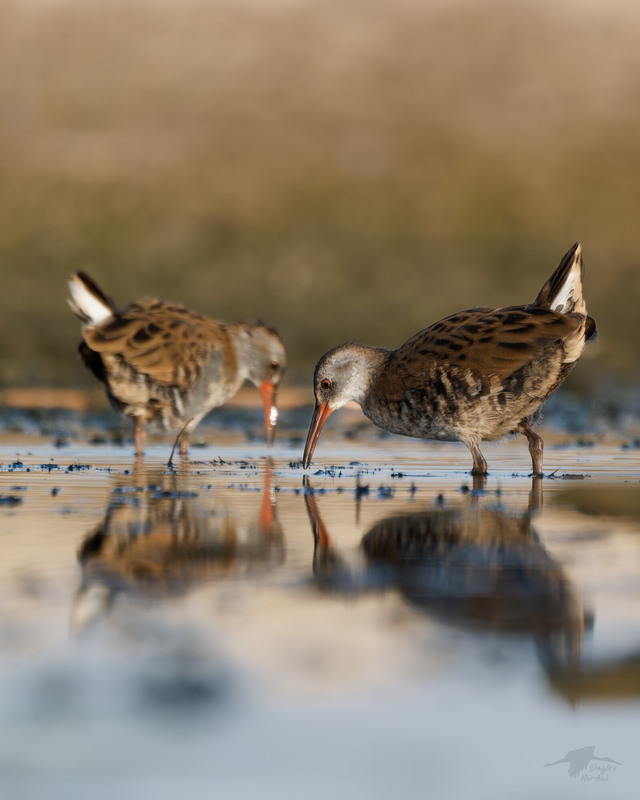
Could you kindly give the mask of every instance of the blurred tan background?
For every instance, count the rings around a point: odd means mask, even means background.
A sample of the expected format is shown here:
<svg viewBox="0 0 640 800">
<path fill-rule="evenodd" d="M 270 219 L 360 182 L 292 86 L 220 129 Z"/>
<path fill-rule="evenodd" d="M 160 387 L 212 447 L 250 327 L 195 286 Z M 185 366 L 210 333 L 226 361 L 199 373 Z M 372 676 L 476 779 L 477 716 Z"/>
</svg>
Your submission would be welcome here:
<svg viewBox="0 0 640 800">
<path fill-rule="evenodd" d="M 121 305 L 147 294 L 180 301 L 219 319 L 261 318 L 281 329 L 291 352 L 289 383 L 308 385 L 316 359 L 327 349 L 348 339 L 393 347 L 438 318 L 466 307 L 528 302 L 575 239 L 584 242 L 587 302 L 602 335 L 571 378 L 574 391 L 591 392 L 637 382 L 640 188 L 640 14 L 631 3 L 557 0 L 537 3 L 409 0 L 90 0 L 0 0 L 0 387 L 44 385 L 66 387 L 93 385 L 77 359 L 78 323 L 65 304 L 67 274 L 87 270 Z"/>
</svg>

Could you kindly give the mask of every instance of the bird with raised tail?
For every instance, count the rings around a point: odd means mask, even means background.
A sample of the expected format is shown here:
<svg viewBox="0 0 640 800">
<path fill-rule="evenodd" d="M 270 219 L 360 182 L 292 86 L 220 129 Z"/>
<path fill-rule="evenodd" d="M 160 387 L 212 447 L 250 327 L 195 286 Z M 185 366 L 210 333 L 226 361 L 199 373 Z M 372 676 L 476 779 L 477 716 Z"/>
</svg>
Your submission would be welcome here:
<svg viewBox="0 0 640 800">
<path fill-rule="evenodd" d="M 105 386 L 110 401 L 120 412 L 133 418 L 136 452 L 139 457 L 144 449 L 146 423 L 153 423 L 179 436 L 181 455 L 187 456 L 190 434 L 201 419 L 210 411 L 231 399 L 247 379 L 259 388 L 263 399 L 267 442 L 272 441 L 277 420 L 276 391 L 286 367 L 286 349 L 283 341 L 276 331 L 259 322 L 225 324 L 205 317 L 180 305 L 156 300 L 140 300 L 121 311 L 87 274 L 80 272 L 71 277 L 69 305 L 82 322 L 82 340 L 79 351 L 85 364 Z"/>
<path fill-rule="evenodd" d="M 580 244 L 572 246 L 531 304 L 494 309 L 479 307 L 454 314 L 422 330 L 396 350 L 347 343 L 326 353 L 318 362 L 314 376 L 315 407 L 304 450 L 303 467 L 308 467 L 324 424 L 332 412 L 351 401 L 358 403 L 367 417 L 385 431 L 418 438 L 463 442 L 470 450 L 473 462 L 472 475 L 485 475 L 488 467 L 478 445 L 483 440 L 497 440 L 510 433 L 521 432 L 528 440 L 534 476 L 542 475 L 543 441 L 530 427 L 539 409 L 573 369 L 587 341 L 596 335 L 595 321 L 587 314 L 582 287 L 584 269 Z"/>
</svg>

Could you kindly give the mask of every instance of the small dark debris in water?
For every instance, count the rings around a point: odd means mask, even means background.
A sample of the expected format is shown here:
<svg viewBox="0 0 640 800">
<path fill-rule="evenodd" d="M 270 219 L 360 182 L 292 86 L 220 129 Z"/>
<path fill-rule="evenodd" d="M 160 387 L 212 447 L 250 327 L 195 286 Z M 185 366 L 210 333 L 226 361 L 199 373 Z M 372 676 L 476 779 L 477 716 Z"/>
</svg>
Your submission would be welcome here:
<svg viewBox="0 0 640 800">
<path fill-rule="evenodd" d="M 121 474 L 126 475 L 130 475 L 131 473 L 131 471 L 127 469 L 124 469 Z"/>
<path fill-rule="evenodd" d="M 583 448 L 592 447 L 596 444 L 591 440 L 586 439 L 580 438 L 576 440 L 576 444 L 577 446 Z"/>
<path fill-rule="evenodd" d="M 586 474 L 582 474 L 564 473 L 560 475 L 557 474 L 558 468 L 544 477 L 549 480 L 559 479 L 564 480 L 581 480 L 592 476 Z"/>
<path fill-rule="evenodd" d="M 90 470 L 92 465 L 78 464 L 71 464 L 67 467 L 66 472 L 70 473 L 71 472 Z"/>
<path fill-rule="evenodd" d="M 401 478 L 405 477 L 405 473 L 399 472 L 391 472 L 390 478 Z"/>
<path fill-rule="evenodd" d="M 417 488 L 416 486 L 412 481 L 409 491 L 412 496 L 417 492 Z"/>
<path fill-rule="evenodd" d="M 353 462 L 349 462 L 349 466 L 360 466 L 361 464 L 361 462 L 357 461 L 351 461 Z"/>
<path fill-rule="evenodd" d="M 0 505 L 7 506 L 14 506 L 19 504 L 23 502 L 22 498 L 16 495 L 0 495 Z"/>
<path fill-rule="evenodd" d="M 24 486 L 13 486 L 15 487 L 11 487 L 11 491 L 27 491 L 28 489 L 28 487 Z"/>
<path fill-rule="evenodd" d="M 185 499 L 194 498 L 199 496 L 197 492 L 189 491 L 178 491 L 162 490 L 153 492 L 151 496 L 154 499 Z"/>
<path fill-rule="evenodd" d="M 393 497 L 395 493 L 395 489 L 387 486 L 381 485 L 378 489 L 377 495 L 378 499 L 387 499 Z"/>
<path fill-rule="evenodd" d="M 223 675 L 213 679 L 208 676 L 198 674 L 194 671 L 178 667 L 175 672 L 169 671 L 146 674 L 137 687 L 140 706 L 172 713 L 188 711 L 202 711 L 205 706 L 224 702 L 229 693 L 230 684 Z"/>
<path fill-rule="evenodd" d="M 361 485 L 358 483 L 355 488 L 355 496 L 356 500 L 357 500 L 364 496 L 368 496 L 370 491 L 369 485 Z"/>
<path fill-rule="evenodd" d="M 298 469 L 302 467 L 302 463 L 299 459 L 299 461 L 290 461 L 288 465 L 290 469 Z"/>
<path fill-rule="evenodd" d="M 107 444 L 107 439 L 104 435 L 98 434 L 94 434 L 89 438 L 88 443 L 91 445 L 103 445 Z"/>
<path fill-rule="evenodd" d="M 54 446 L 59 449 L 70 446 L 70 442 L 68 438 L 64 436 L 58 436 L 54 441 Z"/>
<path fill-rule="evenodd" d="M 631 441 L 623 443 L 620 447 L 624 450 L 631 449 L 640 449 L 640 439 L 635 439 Z"/>
<path fill-rule="evenodd" d="M 210 463 L 213 465 L 223 465 L 227 463 L 221 458 L 223 457 L 217 457 L 217 459 L 213 459 Z"/>
<path fill-rule="evenodd" d="M 41 471 L 45 471 L 49 472 L 60 469 L 60 466 L 54 463 L 50 463 L 46 464 L 41 464 L 39 468 L 40 468 Z"/>
<path fill-rule="evenodd" d="M 51 489 L 51 493 L 50 491 L 51 496 L 55 497 L 59 494 L 60 490 L 58 487 L 55 487 Z"/>
<path fill-rule="evenodd" d="M 19 460 L 17 460 L 8 465 L 9 470 L 16 469 L 21 469 L 24 467 L 24 463 Z"/>
<path fill-rule="evenodd" d="M 479 497 L 487 493 L 484 489 L 477 489 L 471 488 L 465 484 L 460 487 L 460 492 L 465 495 L 469 495 L 471 497 Z"/>
<path fill-rule="evenodd" d="M 444 495 L 442 493 L 438 494 L 435 500 L 436 505 L 440 506 L 438 507 L 443 507 L 445 504 L 445 499 Z"/>
</svg>

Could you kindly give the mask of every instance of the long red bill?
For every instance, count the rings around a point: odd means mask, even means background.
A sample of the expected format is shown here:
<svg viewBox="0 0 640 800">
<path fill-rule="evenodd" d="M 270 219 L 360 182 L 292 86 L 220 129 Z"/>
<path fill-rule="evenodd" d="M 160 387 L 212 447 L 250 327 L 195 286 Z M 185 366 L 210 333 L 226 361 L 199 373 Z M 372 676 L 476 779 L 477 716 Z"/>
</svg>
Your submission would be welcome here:
<svg viewBox="0 0 640 800">
<path fill-rule="evenodd" d="M 268 445 L 273 443 L 278 414 L 275 401 L 276 395 L 276 386 L 270 381 L 266 381 L 260 384 L 260 391 L 263 399 L 265 423 L 265 438 Z"/>
<path fill-rule="evenodd" d="M 308 468 L 310 462 L 319 437 L 326 421 L 333 410 L 326 401 L 316 405 L 310 425 L 305 445 L 303 459 L 303 468 Z"/>
</svg>

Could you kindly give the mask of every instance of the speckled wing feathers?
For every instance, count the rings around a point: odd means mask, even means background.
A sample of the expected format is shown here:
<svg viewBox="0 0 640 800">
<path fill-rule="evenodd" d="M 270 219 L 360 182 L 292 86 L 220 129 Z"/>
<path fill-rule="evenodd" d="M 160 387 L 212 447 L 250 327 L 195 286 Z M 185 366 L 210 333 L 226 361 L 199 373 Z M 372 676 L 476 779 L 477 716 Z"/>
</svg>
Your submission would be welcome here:
<svg viewBox="0 0 640 800">
<path fill-rule="evenodd" d="M 179 305 L 150 300 L 133 304 L 112 321 L 97 327 L 84 329 L 84 338 L 88 348 L 104 357 L 114 357 L 154 382 L 159 386 L 172 387 L 185 390 L 197 379 L 213 350 L 221 349 L 227 359 L 233 358 L 233 349 L 229 345 L 229 337 L 224 325 L 205 318 Z M 236 365 L 228 364 L 229 368 L 233 369 Z"/>
<path fill-rule="evenodd" d="M 580 315 L 565 315 L 534 306 L 514 306 L 500 309 L 476 308 L 450 316 L 421 331 L 405 343 L 395 354 L 394 363 L 415 362 L 428 358 L 438 363 L 468 368 L 488 376 L 506 377 L 534 359 L 539 358 L 547 343 L 555 343 L 562 349 L 564 340 L 571 340 L 584 326 L 584 318 Z"/>
</svg>

